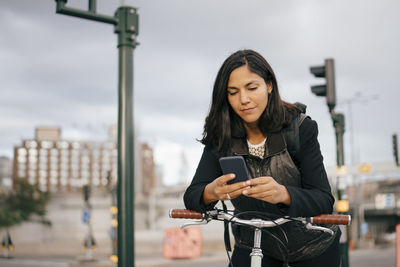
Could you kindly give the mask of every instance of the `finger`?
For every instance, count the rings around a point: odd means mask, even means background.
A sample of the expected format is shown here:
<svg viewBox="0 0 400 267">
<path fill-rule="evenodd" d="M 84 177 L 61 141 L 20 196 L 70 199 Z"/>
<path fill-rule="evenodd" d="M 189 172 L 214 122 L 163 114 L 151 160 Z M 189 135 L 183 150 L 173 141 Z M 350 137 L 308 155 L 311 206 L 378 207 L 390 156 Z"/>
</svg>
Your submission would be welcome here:
<svg viewBox="0 0 400 267">
<path fill-rule="evenodd" d="M 217 180 L 216 182 L 218 186 L 222 186 L 226 184 L 229 181 L 235 178 L 235 174 L 231 173 L 233 174 L 228 174 L 220 176 Z"/>
<path fill-rule="evenodd" d="M 243 187 L 247 187 L 248 185 L 246 181 L 240 181 L 242 182 L 238 182 L 228 185 L 227 184 L 227 189 L 232 191 L 235 190 L 242 189 Z"/>
<path fill-rule="evenodd" d="M 241 195 L 243 190 L 243 187 L 240 187 L 240 188 L 233 191 L 228 192 L 231 197 L 231 198 L 235 198 Z M 250 188 L 249 186 L 248 188 Z"/>
<path fill-rule="evenodd" d="M 261 176 L 263 177 L 259 177 L 251 179 L 247 181 L 247 185 L 256 185 L 269 183 L 270 182 L 275 180 L 272 177 L 268 176 Z"/>
<path fill-rule="evenodd" d="M 275 194 L 273 193 L 278 191 L 266 185 L 258 185 L 256 186 L 250 187 L 249 189 L 245 189 L 242 193 L 245 195 L 249 196 L 253 196 L 257 194 L 266 194 L 268 195 Z"/>
<path fill-rule="evenodd" d="M 254 199 L 257 199 L 265 201 L 270 202 L 271 197 L 270 196 L 266 196 L 262 194 L 259 194 L 255 195 L 247 196 L 250 197 Z"/>
<path fill-rule="evenodd" d="M 273 198 L 276 194 L 272 192 L 259 192 L 251 194 L 246 194 L 246 196 L 254 198 L 265 198 L 263 199 Z"/>
</svg>

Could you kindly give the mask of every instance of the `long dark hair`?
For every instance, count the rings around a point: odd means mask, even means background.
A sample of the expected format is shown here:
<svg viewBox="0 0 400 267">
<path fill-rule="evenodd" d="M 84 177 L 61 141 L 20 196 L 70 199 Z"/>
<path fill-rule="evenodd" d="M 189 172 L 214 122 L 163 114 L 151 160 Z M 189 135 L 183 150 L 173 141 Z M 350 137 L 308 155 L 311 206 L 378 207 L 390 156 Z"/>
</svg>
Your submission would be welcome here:
<svg viewBox="0 0 400 267">
<path fill-rule="evenodd" d="M 265 136 L 268 132 L 274 132 L 280 130 L 291 122 L 293 118 L 300 113 L 299 109 L 294 105 L 286 102 L 281 99 L 279 94 L 278 87 L 275 75 L 269 63 L 258 53 L 252 50 L 239 50 L 228 57 L 219 70 L 214 84 L 212 96 L 212 101 L 209 113 L 205 120 L 203 138 L 199 141 L 206 145 L 216 145 L 219 152 L 225 152 L 229 151 L 232 137 L 243 137 L 247 135 L 242 120 L 232 109 L 227 98 L 227 86 L 230 75 L 233 70 L 246 64 L 250 71 L 255 73 L 262 77 L 266 84 L 272 83 L 273 90 L 269 95 L 268 104 L 261 116 L 257 125 Z"/>
</svg>

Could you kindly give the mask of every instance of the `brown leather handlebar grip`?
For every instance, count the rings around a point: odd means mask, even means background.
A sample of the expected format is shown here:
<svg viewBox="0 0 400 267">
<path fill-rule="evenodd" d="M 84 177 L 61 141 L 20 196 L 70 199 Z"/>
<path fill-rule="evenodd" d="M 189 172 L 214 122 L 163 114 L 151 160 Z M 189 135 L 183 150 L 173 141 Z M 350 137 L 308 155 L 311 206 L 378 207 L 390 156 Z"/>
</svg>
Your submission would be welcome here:
<svg viewBox="0 0 400 267">
<path fill-rule="evenodd" d="M 187 209 L 170 209 L 169 213 L 169 217 L 172 218 L 192 219 L 203 219 L 204 217 L 204 215 L 195 211 Z"/>
<path fill-rule="evenodd" d="M 315 224 L 331 224 L 350 225 L 351 221 L 351 217 L 350 215 L 330 214 L 321 214 L 323 215 L 316 216 L 311 218 L 311 222 Z"/>
</svg>

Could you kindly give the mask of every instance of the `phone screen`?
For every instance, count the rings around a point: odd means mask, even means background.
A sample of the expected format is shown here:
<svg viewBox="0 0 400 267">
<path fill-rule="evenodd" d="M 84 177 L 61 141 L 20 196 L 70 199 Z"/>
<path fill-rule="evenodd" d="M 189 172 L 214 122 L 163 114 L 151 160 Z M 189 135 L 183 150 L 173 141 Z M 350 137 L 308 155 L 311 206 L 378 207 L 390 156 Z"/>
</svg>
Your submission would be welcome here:
<svg viewBox="0 0 400 267">
<path fill-rule="evenodd" d="M 224 175 L 227 174 L 234 173 L 235 175 L 235 179 L 229 181 L 228 184 L 236 183 L 241 181 L 245 181 L 249 179 L 249 177 L 246 165 L 243 157 L 241 156 L 231 156 L 229 157 L 221 157 L 219 160 L 222 171 Z"/>
</svg>

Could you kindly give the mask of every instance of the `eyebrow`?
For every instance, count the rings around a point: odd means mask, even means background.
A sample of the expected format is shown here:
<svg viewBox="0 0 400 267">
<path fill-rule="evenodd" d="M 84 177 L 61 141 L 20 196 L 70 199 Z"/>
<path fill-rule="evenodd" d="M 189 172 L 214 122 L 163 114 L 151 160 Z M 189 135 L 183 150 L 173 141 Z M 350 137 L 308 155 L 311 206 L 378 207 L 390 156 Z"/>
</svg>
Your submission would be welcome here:
<svg viewBox="0 0 400 267">
<path fill-rule="evenodd" d="M 249 86 L 253 83 L 258 83 L 258 81 L 256 80 L 254 80 L 249 82 L 244 86 L 247 87 Z M 232 86 L 228 86 L 227 89 L 239 89 L 236 87 Z"/>
</svg>

